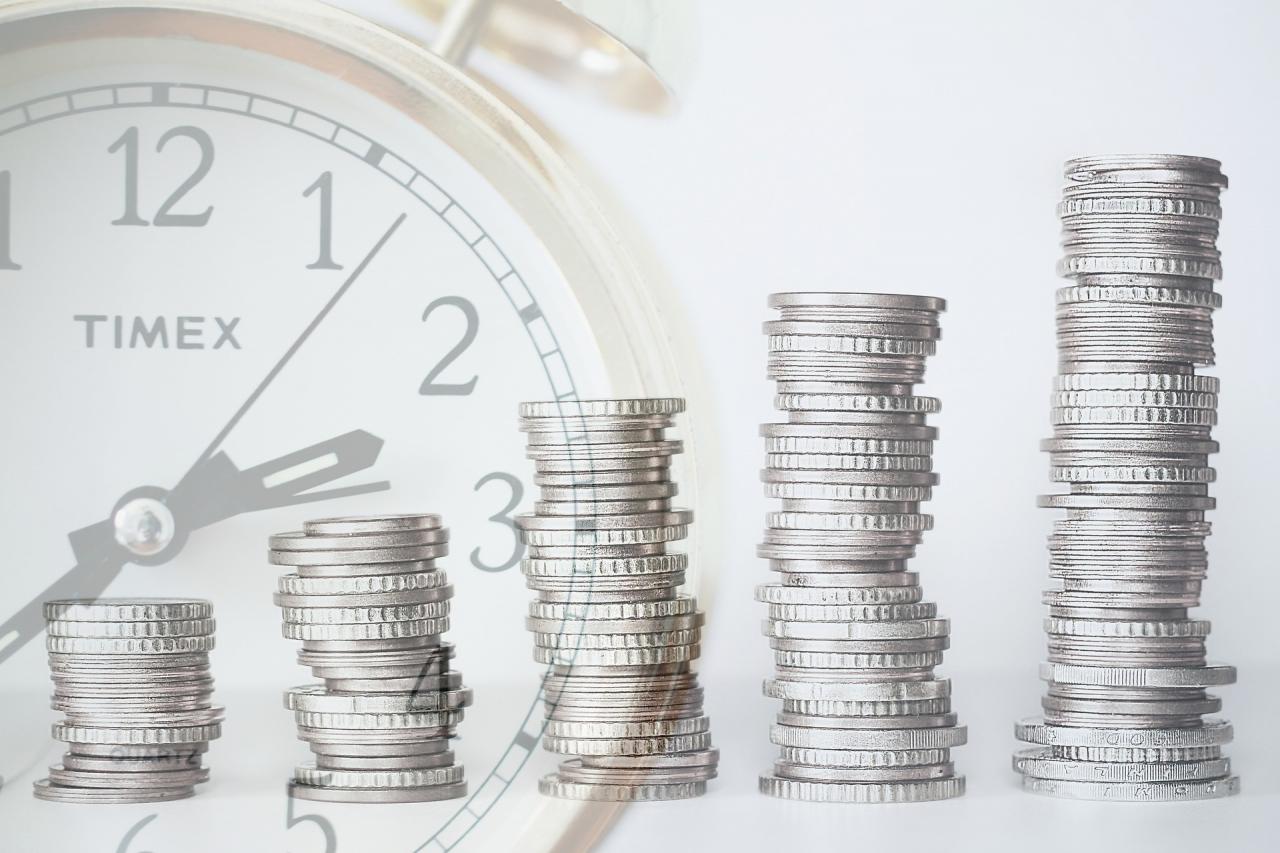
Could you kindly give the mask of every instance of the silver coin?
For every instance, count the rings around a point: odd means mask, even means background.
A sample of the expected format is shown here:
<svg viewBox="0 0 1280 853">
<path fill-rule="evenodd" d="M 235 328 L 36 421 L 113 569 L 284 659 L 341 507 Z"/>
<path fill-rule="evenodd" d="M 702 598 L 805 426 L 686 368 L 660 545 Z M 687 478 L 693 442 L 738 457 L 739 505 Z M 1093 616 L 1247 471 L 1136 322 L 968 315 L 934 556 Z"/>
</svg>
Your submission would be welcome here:
<svg viewBox="0 0 1280 853">
<path fill-rule="evenodd" d="M 802 781 L 833 783 L 883 783 L 914 782 L 949 778 L 954 776 L 954 764 L 950 762 L 933 764 L 887 767 L 853 768 L 821 767 L 778 760 L 774 766 L 774 774 L 778 777 Z"/>
<path fill-rule="evenodd" d="M 967 729 L 961 725 L 938 728 L 860 729 L 822 728 L 776 724 L 771 727 L 771 741 L 779 746 L 805 748 L 845 750 L 896 750 L 947 749 L 962 745 L 967 741 Z"/>
<path fill-rule="evenodd" d="M 473 694 L 469 688 L 441 691 L 422 691 L 403 694 L 333 694 L 323 687 L 309 685 L 292 688 L 285 694 L 285 707 L 291 710 L 339 714 L 400 714 L 414 712 L 453 710 L 470 706 Z"/>
<path fill-rule="evenodd" d="M 71 599 L 51 600 L 43 603 L 43 614 L 46 620 L 115 621 L 130 622 L 139 621 L 204 619 L 212 616 L 212 605 L 209 601 L 196 599 L 158 598 L 100 598 L 91 600 Z"/>
<path fill-rule="evenodd" d="M 424 755 L 419 754 L 398 756 L 354 756 L 317 754 L 315 762 L 317 768 L 321 770 L 418 770 L 432 768 L 447 767 L 454 764 L 456 755 L 451 751 L 445 750 L 437 753 Z"/>
<path fill-rule="evenodd" d="M 686 782 L 666 784 L 620 785 L 577 783 L 563 780 L 554 772 L 539 780 L 539 791 L 544 795 L 564 799 L 615 802 L 631 802 L 660 801 L 691 798 L 703 795 L 706 789 L 706 782 Z"/>
<path fill-rule="evenodd" d="M 380 516 L 355 516 L 315 519 L 304 522 L 303 531 L 306 535 L 327 536 L 338 536 L 393 533 L 407 531 L 429 530 L 440 528 L 443 522 L 439 515 L 431 514 L 403 514 Z"/>
<path fill-rule="evenodd" d="M 66 770 L 85 771 L 103 773 L 152 773 L 179 770 L 199 769 L 201 765 L 201 756 L 198 752 L 187 755 L 173 754 L 163 758 L 125 758 L 84 756 L 69 752 L 62 756 L 61 765 Z"/>
<path fill-rule="evenodd" d="M 1238 777 L 1204 781 L 1156 782 L 1117 782 L 1071 781 L 1041 779 L 1030 776 L 1023 776 L 1023 788 L 1029 792 L 1070 799 L 1136 802 L 1165 802 L 1221 798 L 1238 794 L 1241 786 Z"/>
<path fill-rule="evenodd" d="M 178 800 L 194 796 L 196 790 L 190 786 L 174 789 L 137 789 L 123 790 L 70 787 L 53 784 L 47 778 L 34 783 L 34 795 L 39 799 L 53 802 L 119 804 L 150 803 Z"/>
<path fill-rule="evenodd" d="M 447 528 L 438 527 L 427 529 L 413 529 L 385 532 L 358 533 L 338 535 L 324 535 L 307 532 L 295 532 L 276 534 L 269 537 L 269 548 L 273 551 L 336 552 L 405 548 L 443 544 L 449 541 L 449 532 Z"/>
<path fill-rule="evenodd" d="M 845 782 L 818 782 L 787 779 L 771 775 L 762 775 L 760 779 L 759 788 L 761 793 L 780 798 L 814 802 L 843 803 L 884 803 L 933 801 L 958 797 L 965 793 L 964 777 L 912 782 L 853 783 Z"/>
<path fill-rule="evenodd" d="M 1052 746 L 1114 747 L 1130 749 L 1217 746 L 1230 742 L 1234 736 L 1230 723 L 1216 718 L 1205 719 L 1202 726 L 1194 728 L 1082 728 L 1047 724 L 1040 720 L 1030 719 L 1019 721 L 1015 726 L 1015 737 L 1029 743 Z"/>
<path fill-rule="evenodd" d="M 319 768 L 314 765 L 300 765 L 294 769 L 294 783 L 302 786 L 338 789 L 375 790 L 379 791 L 453 785 L 464 781 L 464 769 L 459 765 L 410 769 L 344 770 L 340 769 Z"/>
<path fill-rule="evenodd" d="M 716 778 L 718 768 L 714 765 L 704 765 L 700 766 L 628 769 L 591 767 L 584 765 L 582 759 L 571 759 L 560 763 L 557 773 L 560 782 L 584 785 L 609 785 L 624 786 L 667 785 L 703 782 Z"/>
<path fill-rule="evenodd" d="M 1049 749 L 1032 749 L 1015 753 L 1013 765 L 1016 771 L 1039 779 L 1070 781 L 1142 783 L 1147 782 L 1177 782 L 1219 779 L 1230 775 L 1230 760 L 1222 757 L 1195 761 L 1145 763 L 1135 762 L 1124 763 L 1080 761 L 1054 757 Z"/>
<path fill-rule="evenodd" d="M 705 750 L 711 747 L 711 732 L 699 732 L 694 734 L 635 738 L 560 738 L 543 736 L 543 747 L 557 753 L 579 756 L 604 755 L 640 755 L 663 754 Z"/>
<path fill-rule="evenodd" d="M 296 799 L 324 802 L 353 803 L 394 803 L 427 802 L 461 798 L 467 795 L 467 782 L 414 788 L 374 789 L 335 788 L 304 785 L 290 782 L 288 788 L 289 796 Z"/>
<path fill-rule="evenodd" d="M 447 543 L 396 547 L 380 547 L 363 549 L 306 551 L 271 549 L 268 554 L 268 561 L 273 564 L 299 567 L 299 574 L 303 574 L 302 567 L 377 565 L 377 569 L 373 573 L 386 573 L 385 564 L 403 564 L 440 558 L 448 555 L 449 551 Z M 298 538 L 307 538 L 298 533 Z"/>
<path fill-rule="evenodd" d="M 206 768 L 199 768 L 128 773 L 74 770 L 58 765 L 49 768 L 49 782 L 53 785 L 81 788 L 105 789 L 117 791 L 152 790 L 172 790 L 188 787 L 208 781 L 210 771 Z"/>
</svg>

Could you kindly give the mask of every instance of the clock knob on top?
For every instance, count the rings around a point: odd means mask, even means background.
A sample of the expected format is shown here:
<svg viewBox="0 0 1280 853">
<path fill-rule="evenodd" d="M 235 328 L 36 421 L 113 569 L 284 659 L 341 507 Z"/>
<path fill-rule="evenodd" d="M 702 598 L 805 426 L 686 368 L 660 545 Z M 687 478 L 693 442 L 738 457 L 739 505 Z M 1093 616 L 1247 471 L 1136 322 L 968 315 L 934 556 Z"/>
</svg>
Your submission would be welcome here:
<svg viewBox="0 0 1280 853">
<path fill-rule="evenodd" d="M 436 27 L 429 46 L 434 53 L 459 66 L 465 63 L 472 48 L 477 47 L 568 88 L 581 91 L 614 106 L 640 112 L 662 114 L 675 110 L 679 92 L 689 75 L 694 57 L 695 30 L 694 7 L 681 0 L 448 0 L 402 0 Z"/>
</svg>

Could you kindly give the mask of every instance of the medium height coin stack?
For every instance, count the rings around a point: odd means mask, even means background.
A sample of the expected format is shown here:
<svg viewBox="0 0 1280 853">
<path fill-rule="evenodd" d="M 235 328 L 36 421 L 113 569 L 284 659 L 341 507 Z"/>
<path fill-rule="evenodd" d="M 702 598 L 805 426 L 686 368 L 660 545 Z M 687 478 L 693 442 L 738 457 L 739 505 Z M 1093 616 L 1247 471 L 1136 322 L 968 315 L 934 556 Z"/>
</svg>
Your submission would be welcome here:
<svg viewBox="0 0 1280 853">
<path fill-rule="evenodd" d="M 1207 621 L 1189 618 L 1188 609 L 1197 605 L 1207 566 L 1205 511 L 1215 506 L 1206 485 L 1215 478 L 1207 458 L 1218 449 L 1210 434 L 1216 419 L 1218 380 L 1195 373 L 1198 366 L 1213 364 L 1212 311 L 1221 304 L 1212 283 L 1222 275 L 1216 241 L 1220 216 L 1219 193 L 1228 184 L 1215 160 L 1182 156 L 1093 156 L 1068 162 L 1060 214 L 1064 227 L 1062 274 L 1075 282 L 1057 293 L 1059 371 L 1051 401 L 1054 437 L 1046 442 L 1053 482 L 1068 484 L 1068 493 L 1042 497 L 1040 505 L 1067 510 L 1050 537 L 1050 574 L 1062 587 L 1046 592 L 1049 659 L 1040 670 L 1048 685 L 1043 720 L 1025 720 L 1015 727 L 1019 739 L 1039 746 L 1015 754 L 1014 765 L 1030 791 L 1071 798 L 1155 801 L 1220 797 L 1239 790 L 1221 750 L 1233 734 L 1228 722 L 1202 716 L 1218 711 L 1222 702 L 1205 689 L 1235 681 L 1234 668 L 1206 663 Z"/>
<path fill-rule="evenodd" d="M 53 727 L 53 737 L 70 745 L 60 764 L 50 768 L 48 778 L 35 783 L 35 795 L 41 799 L 62 802 L 122 804 L 167 801 L 194 796 L 195 785 L 209 780 L 209 771 L 200 764 L 210 742 L 220 736 L 224 709 L 211 705 L 213 686 L 208 655 L 214 644 L 215 623 L 208 600 L 144 599 L 53 600 L 44 604 L 48 635 L 47 644 L 54 690 L 52 707 L 66 716 Z"/>
<path fill-rule="evenodd" d="M 285 695 L 285 706 L 294 711 L 300 739 L 309 743 L 316 762 L 297 767 L 289 789 L 292 796 L 312 800 L 361 803 L 424 802 L 465 796 L 464 768 L 455 762 L 449 743 L 472 697 L 459 672 L 449 669 L 454 647 L 440 639 L 448 627 L 453 588 L 435 561 L 447 554 L 448 531 L 434 514 L 319 519 L 306 522 L 302 532 L 275 535 L 270 538 L 270 562 L 297 569 L 279 579 L 275 601 L 282 608 L 284 636 L 303 642 L 297 659 L 325 684 L 292 688 Z"/>
<path fill-rule="evenodd" d="M 782 318 L 764 324 L 769 343 L 768 377 L 777 381 L 776 406 L 787 415 L 787 423 L 763 425 L 768 465 L 762 475 L 767 496 L 781 500 L 781 507 L 768 515 L 765 539 L 759 550 L 781 582 L 759 586 L 756 597 L 768 605 L 764 630 L 774 651 L 776 672 L 763 686 L 766 695 L 784 702 L 770 736 L 782 750 L 773 772 L 760 777 L 761 792 L 790 799 L 850 803 L 928 801 L 956 797 L 964 792 L 964 777 L 955 775 L 949 749 L 965 743 L 966 732 L 950 709 L 950 682 L 933 674 L 949 644 L 949 621 L 937 618 L 936 605 L 923 601 L 917 575 L 906 567 L 933 518 L 919 511 L 937 481 L 930 458 L 936 431 L 925 418 L 939 409 L 938 399 L 914 395 L 913 385 L 923 380 L 926 358 L 935 352 L 943 300 L 928 297 L 853 293 L 788 293 L 769 297 Z"/>
<path fill-rule="evenodd" d="M 668 544 L 686 538 L 692 513 L 670 507 L 677 490 L 669 465 L 683 445 L 664 436 L 685 404 L 679 398 L 525 403 L 520 408 L 520 428 L 528 435 L 528 456 L 534 461 L 540 494 L 534 513 L 517 519 L 529 552 L 521 565 L 529 586 L 539 596 L 530 605 L 528 626 L 535 636 L 535 660 L 548 666 L 543 692 L 546 716 L 543 744 L 548 751 L 575 756 L 540 781 L 540 791 L 551 796 L 587 800 L 633 801 L 678 799 L 701 795 L 717 772 L 718 752 L 711 745 L 710 722 L 702 709 L 703 692 L 690 665 L 698 657 L 702 616 L 693 597 L 678 594 L 688 563 L 687 554 L 667 553 Z"/>
</svg>

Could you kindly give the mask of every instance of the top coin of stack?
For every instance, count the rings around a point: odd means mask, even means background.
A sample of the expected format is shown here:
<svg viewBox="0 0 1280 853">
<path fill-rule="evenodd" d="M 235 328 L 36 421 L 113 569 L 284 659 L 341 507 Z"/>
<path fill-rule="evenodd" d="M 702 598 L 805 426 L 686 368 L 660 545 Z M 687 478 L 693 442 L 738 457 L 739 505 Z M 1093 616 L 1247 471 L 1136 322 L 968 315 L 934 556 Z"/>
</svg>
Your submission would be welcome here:
<svg viewBox="0 0 1280 853">
<path fill-rule="evenodd" d="M 294 711 L 300 738 L 310 744 L 316 763 L 296 767 L 290 790 L 293 796 L 312 800 L 374 803 L 434 801 L 465 796 L 464 770 L 447 746 L 473 697 L 449 663 L 454 649 L 440 638 L 448 628 L 452 588 L 435 561 L 447 554 L 448 531 L 437 514 L 331 518 L 307 521 L 302 532 L 271 536 L 270 562 L 297 569 L 280 579 L 275 601 L 282 609 L 284 636 L 303 642 L 297 659 L 326 684 L 296 687 L 285 693 L 285 705 Z"/>
<path fill-rule="evenodd" d="M 688 563 L 688 555 L 667 553 L 667 544 L 685 538 L 693 514 L 670 506 L 677 489 L 670 472 L 671 459 L 683 446 L 663 434 L 685 406 L 679 398 L 525 403 L 520 408 L 520 428 L 528 435 L 528 454 L 536 466 L 535 482 L 542 491 L 534 513 L 517 519 L 529 552 L 522 565 L 528 584 L 539 596 L 531 605 L 528 626 L 535 636 L 535 658 L 550 667 L 544 681 L 546 716 L 543 744 L 550 751 L 577 756 L 539 782 L 542 792 L 562 798 L 625 801 L 676 799 L 701 795 L 716 772 L 718 753 L 711 746 L 709 718 L 702 713 L 702 691 L 690 666 L 698 654 L 702 617 L 693 598 L 678 594 Z"/>
<path fill-rule="evenodd" d="M 1204 717 L 1222 705 L 1206 688 L 1234 681 L 1234 668 L 1206 663 L 1207 621 L 1188 618 L 1188 608 L 1196 606 L 1207 565 L 1205 511 L 1215 506 L 1207 490 L 1215 475 L 1207 460 L 1217 449 L 1210 432 L 1216 421 L 1218 381 L 1194 371 L 1214 362 L 1212 311 L 1222 304 L 1212 285 L 1222 272 L 1216 240 L 1221 212 L 1218 195 L 1228 182 L 1214 159 L 1170 155 L 1093 156 L 1068 162 L 1061 214 L 1065 255 L 1058 270 L 1075 283 L 1058 291 L 1057 329 L 1060 368 L 1050 403 L 1055 436 L 1042 445 L 1051 457 L 1051 480 L 1068 485 L 1068 493 L 1045 496 L 1040 505 L 1067 510 L 1050 537 L 1050 574 L 1062 587 L 1046 592 L 1049 658 L 1040 671 L 1048 686 L 1043 719 L 1019 723 L 1018 738 L 1037 745 L 1013 758 L 1028 790 L 1065 797 L 1120 800 L 1179 800 L 1224 796 L 1239 789 L 1220 747 L 1232 738 L 1229 724 Z"/>
<path fill-rule="evenodd" d="M 936 430 L 925 423 L 927 415 L 939 410 L 938 399 L 913 394 L 940 337 L 939 316 L 946 303 L 932 297 L 854 293 L 785 293 L 769 297 L 782 318 L 764 324 L 769 343 L 768 375 L 777 382 L 776 407 L 787 414 L 787 423 L 763 425 L 768 465 L 762 475 L 767 496 L 781 500 L 780 510 L 769 513 L 761 554 L 782 581 L 758 587 L 757 598 L 769 606 L 764 628 L 775 654 L 776 674 L 764 684 L 765 695 L 784 701 L 771 737 L 783 751 L 772 773 L 760 777 L 761 792 L 794 799 L 851 803 L 925 801 L 963 794 L 964 778 L 955 775 L 949 748 L 965 743 L 966 732 L 950 709 L 950 682 L 932 674 L 949 643 L 949 620 L 938 618 L 936 605 L 923 601 L 917 575 L 906 567 L 933 519 L 919 510 L 937 482 L 931 456 Z"/>
<path fill-rule="evenodd" d="M 35 784 L 35 795 L 44 800 L 90 803 L 138 803 L 174 800 L 193 796 L 195 785 L 208 780 L 209 774 L 200 761 L 210 742 L 220 736 L 224 710 L 211 704 L 213 688 L 208 655 L 214 644 L 214 621 L 208 600 L 142 599 L 55 600 L 44 603 L 49 658 L 54 688 L 52 706 L 66 717 L 53 727 L 53 737 L 70 745 L 60 764 L 50 768 L 49 777 Z"/>
</svg>

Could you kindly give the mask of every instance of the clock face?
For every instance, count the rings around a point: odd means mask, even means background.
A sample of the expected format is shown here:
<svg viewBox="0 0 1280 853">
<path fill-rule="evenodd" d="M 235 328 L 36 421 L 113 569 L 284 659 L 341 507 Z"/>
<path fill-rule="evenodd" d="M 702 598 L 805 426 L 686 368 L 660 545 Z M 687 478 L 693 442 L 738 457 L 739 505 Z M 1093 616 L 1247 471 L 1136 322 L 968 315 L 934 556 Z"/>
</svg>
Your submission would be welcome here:
<svg viewBox="0 0 1280 853">
<path fill-rule="evenodd" d="M 458 119 L 418 87 L 305 36 L 214 15 L 137 12 L 64 15 L 0 26 L 0 342 L 4 359 L 4 529 L 9 544 L 0 645 L 6 724 L 0 732 L 0 820 L 16 849 L 232 849 L 236 845 L 302 851 L 500 846 L 546 805 L 537 799 L 536 778 L 554 762 L 537 752 L 540 677 L 523 624 L 527 600 L 512 517 L 531 503 L 531 474 L 515 419 L 519 400 L 602 396 L 618 391 L 600 334 L 571 287 L 556 244 L 459 140 Z M 317 516 L 411 511 L 439 512 L 451 530 L 451 555 L 442 562 L 456 588 L 451 631 L 457 665 L 476 692 L 455 749 L 471 783 L 471 799 L 408 806 L 368 807 L 292 802 L 283 794 L 293 766 L 307 757 L 279 691 L 312 680 L 281 633 L 271 596 L 280 569 L 266 563 L 266 537 Z M 36 802 L 29 788 L 63 752 L 49 736 L 48 673 L 37 605 L 44 597 L 188 596 L 212 599 L 218 621 L 215 701 L 227 707 L 225 733 L 207 756 L 212 778 L 191 801 L 107 809 Z"/>
</svg>

